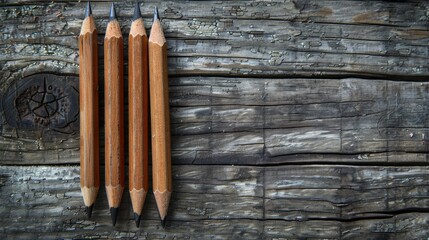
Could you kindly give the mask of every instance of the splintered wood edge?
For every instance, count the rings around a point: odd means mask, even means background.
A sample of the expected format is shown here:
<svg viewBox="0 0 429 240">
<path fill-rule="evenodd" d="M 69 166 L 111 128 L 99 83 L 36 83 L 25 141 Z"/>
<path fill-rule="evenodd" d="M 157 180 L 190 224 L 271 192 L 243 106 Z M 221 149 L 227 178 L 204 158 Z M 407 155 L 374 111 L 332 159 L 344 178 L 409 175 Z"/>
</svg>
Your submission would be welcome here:
<svg viewBox="0 0 429 240">
<path fill-rule="evenodd" d="M 145 201 L 145 200 L 147 193 L 148 192 L 143 189 L 138 189 L 140 190 L 134 189 L 133 189 L 129 191 L 130 193 L 131 200 L 134 213 L 141 214 Z"/>
<path fill-rule="evenodd" d="M 165 44 L 166 42 L 161 23 L 159 20 L 157 20 L 153 23 L 152 28 L 150 34 L 149 41 L 153 43 L 155 43 L 161 46 Z"/>
<path fill-rule="evenodd" d="M 162 191 L 157 190 L 153 192 L 156 200 L 156 202 L 161 219 L 164 220 L 167 215 L 168 211 L 168 208 L 171 196 L 171 192 L 166 190 Z"/>
<path fill-rule="evenodd" d="M 122 38 L 122 34 L 119 23 L 115 18 L 115 20 L 111 20 L 108 24 L 106 30 L 105 39 L 116 38 Z"/>
<path fill-rule="evenodd" d="M 114 186 L 110 185 L 106 185 L 106 190 L 108 198 L 109 207 L 112 208 L 118 208 L 121 202 L 122 197 L 124 189 L 125 188 L 120 185 Z"/>
<path fill-rule="evenodd" d="M 130 31 L 129 35 L 134 37 L 139 36 L 145 36 L 147 35 L 146 32 L 144 25 L 144 23 L 143 19 L 140 18 L 132 22 L 130 29 Z"/>
<path fill-rule="evenodd" d="M 83 196 L 85 206 L 89 206 L 93 205 L 97 197 L 98 191 L 99 191 L 99 187 L 81 187 L 81 191 Z"/>
<path fill-rule="evenodd" d="M 92 33 L 97 30 L 96 29 L 95 21 L 93 17 L 94 16 L 89 16 L 83 20 L 81 30 L 80 35 L 83 35 L 87 33 Z"/>
</svg>

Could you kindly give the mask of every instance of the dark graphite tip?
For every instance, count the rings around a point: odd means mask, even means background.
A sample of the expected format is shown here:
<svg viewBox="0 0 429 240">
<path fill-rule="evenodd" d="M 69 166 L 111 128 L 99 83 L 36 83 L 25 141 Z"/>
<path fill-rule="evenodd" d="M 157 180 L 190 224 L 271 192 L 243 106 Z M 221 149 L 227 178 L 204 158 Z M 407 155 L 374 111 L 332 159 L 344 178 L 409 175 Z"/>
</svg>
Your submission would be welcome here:
<svg viewBox="0 0 429 240">
<path fill-rule="evenodd" d="M 92 15 L 92 11 L 90 1 L 88 1 L 87 4 L 85 12 L 85 18 L 91 15 Z"/>
<path fill-rule="evenodd" d="M 109 17 L 109 21 L 116 19 L 116 15 L 115 8 L 113 3 L 112 1 L 111 5 Z"/>
<path fill-rule="evenodd" d="M 162 219 L 161 220 L 161 224 L 164 229 L 166 225 L 166 218 Z"/>
<path fill-rule="evenodd" d="M 137 2 L 135 4 L 134 12 L 133 21 L 137 20 L 137 19 L 141 18 L 140 4 L 141 3 Z"/>
<path fill-rule="evenodd" d="M 118 208 L 110 208 L 111 217 L 113 226 L 117 225 L 116 224 L 117 215 L 118 211 Z"/>
<path fill-rule="evenodd" d="M 91 218 L 93 207 L 95 205 L 93 205 L 85 207 L 86 215 L 87 213 L 88 218 Z"/>
<path fill-rule="evenodd" d="M 154 11 L 154 17 L 153 21 L 160 20 L 159 17 L 158 7 L 155 6 Z"/>
<path fill-rule="evenodd" d="M 138 214 L 134 212 L 134 218 L 136 225 L 137 229 L 138 228 L 140 223 L 141 215 Z"/>
</svg>

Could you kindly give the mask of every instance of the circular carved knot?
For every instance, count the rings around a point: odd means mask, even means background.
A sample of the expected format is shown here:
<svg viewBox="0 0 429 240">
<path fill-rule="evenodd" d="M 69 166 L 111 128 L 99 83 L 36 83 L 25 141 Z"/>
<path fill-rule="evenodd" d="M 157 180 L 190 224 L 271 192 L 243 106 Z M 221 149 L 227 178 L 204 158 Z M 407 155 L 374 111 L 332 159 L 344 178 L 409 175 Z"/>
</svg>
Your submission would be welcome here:
<svg viewBox="0 0 429 240">
<path fill-rule="evenodd" d="M 64 94 L 64 90 L 52 84 L 48 84 L 45 78 L 42 86 L 38 85 L 31 86 L 23 91 L 16 99 L 15 102 L 16 107 L 18 110 L 19 117 L 21 120 L 29 120 L 33 119 L 36 123 L 43 126 L 47 126 L 51 124 L 52 121 L 57 122 L 59 118 L 64 118 L 67 113 L 70 104 L 68 100 L 68 96 Z"/>
<path fill-rule="evenodd" d="M 70 77 L 65 77 L 46 74 L 44 75 L 37 75 L 19 80 L 16 84 L 12 84 L 7 93 L 4 101 L 7 106 L 3 106 L 8 122 L 12 125 L 17 127 L 32 128 L 48 127 L 53 128 L 62 128 L 78 121 L 78 93 L 76 85 L 79 85 L 76 77 L 74 81 L 70 81 Z"/>
<path fill-rule="evenodd" d="M 56 96 L 50 93 L 42 92 L 36 92 L 31 98 L 29 101 L 29 106 L 31 110 L 36 116 L 44 118 L 48 118 L 52 116 L 56 113 L 57 113 L 58 107 L 58 101 Z"/>
</svg>

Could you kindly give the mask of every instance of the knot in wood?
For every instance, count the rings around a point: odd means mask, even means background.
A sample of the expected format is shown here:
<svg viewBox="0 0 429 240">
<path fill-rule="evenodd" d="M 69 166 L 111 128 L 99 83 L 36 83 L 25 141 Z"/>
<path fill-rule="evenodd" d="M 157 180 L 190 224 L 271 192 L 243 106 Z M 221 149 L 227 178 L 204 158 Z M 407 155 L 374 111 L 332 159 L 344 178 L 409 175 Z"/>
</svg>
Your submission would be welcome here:
<svg viewBox="0 0 429 240">
<path fill-rule="evenodd" d="M 8 124 L 14 127 L 29 129 L 48 128 L 62 128 L 77 120 L 78 110 L 78 91 L 76 86 L 77 82 L 76 76 L 74 81 L 70 81 L 72 77 L 66 77 L 48 74 L 39 74 L 19 80 L 11 85 L 6 92 L 4 99 L 4 104 L 3 108 Z"/>
</svg>

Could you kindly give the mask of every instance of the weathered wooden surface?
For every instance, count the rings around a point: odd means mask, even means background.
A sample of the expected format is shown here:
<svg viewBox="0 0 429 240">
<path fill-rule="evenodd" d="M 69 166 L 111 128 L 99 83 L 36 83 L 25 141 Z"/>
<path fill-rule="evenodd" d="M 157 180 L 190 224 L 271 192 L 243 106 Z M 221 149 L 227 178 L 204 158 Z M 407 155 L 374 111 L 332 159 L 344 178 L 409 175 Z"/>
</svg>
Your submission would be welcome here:
<svg viewBox="0 0 429 240">
<path fill-rule="evenodd" d="M 429 1 L 313 1 L 309 0 L 261 1 L 145 1 L 142 11 L 148 33 L 152 22 L 152 8 L 158 4 L 168 44 L 173 174 L 173 198 L 166 230 L 161 228 L 152 193 L 147 197 L 141 229 L 134 228 L 129 195 L 125 193 L 117 228 L 112 230 L 104 188 L 100 192 L 93 218 L 86 220 L 79 188 L 79 127 L 76 102 L 78 81 L 78 56 L 77 41 L 85 5 L 77 2 L 50 2 L 0 0 L 0 214 L 0 238 L 44 239 L 97 237 L 158 239 L 162 238 L 221 239 L 427 239 L 429 235 L 429 172 L 428 163 L 429 111 Z M 101 53 L 110 1 L 92 1 L 99 34 L 99 49 Z M 125 39 L 128 34 L 133 12 L 132 2 L 117 2 L 117 12 Z M 28 107 L 25 103 L 28 95 L 45 92 L 53 98 Z M 100 85 L 103 86 L 103 56 L 100 55 Z M 100 158 L 104 159 L 104 146 L 101 140 Z M 104 115 L 104 105 L 101 100 L 100 116 Z M 104 98 L 104 91 L 100 86 L 100 100 Z M 42 102 L 46 111 L 40 113 Z M 101 116 L 100 127 L 105 125 Z M 102 127 L 100 137 L 105 136 Z"/>
<path fill-rule="evenodd" d="M 366 164 L 371 162 L 384 163 L 427 163 L 429 113 L 429 82 L 410 82 L 348 78 L 344 79 L 261 79 L 213 77 L 178 77 L 170 79 L 172 139 L 173 162 L 177 164 L 273 164 L 295 162 L 341 162 Z M 71 133 L 63 134 L 56 128 L 48 129 L 44 128 L 33 130 L 17 128 L 4 123 L 0 147 L 3 164 L 38 164 L 41 158 L 46 163 L 79 163 L 79 154 L 78 125 L 69 125 Z"/>
<path fill-rule="evenodd" d="M 145 24 L 151 24 L 152 10 L 155 5 L 159 5 L 169 45 L 175 47 L 170 49 L 170 74 L 180 74 L 267 75 L 345 75 L 389 76 L 409 78 L 413 76 L 421 78 L 428 75 L 429 69 L 427 62 L 429 33 L 427 27 L 428 16 L 427 11 L 429 5 L 425 2 L 381 2 L 347 1 L 340 4 L 336 1 L 287 1 L 259 1 L 193 1 L 189 2 L 163 1 L 146 1 L 143 10 Z M 5 56 L 21 56 L 17 60 L 19 64 L 4 66 L 3 76 L 18 75 L 17 69 L 21 69 L 27 74 L 40 71 L 40 64 L 33 65 L 33 59 L 44 63 L 55 72 L 76 73 L 76 41 L 70 41 L 70 37 L 76 36 L 80 28 L 83 4 L 67 3 L 37 4 L 33 1 L 22 1 L 26 6 L 17 6 L 8 1 L 2 0 L 6 4 L 1 13 L 2 26 L 1 35 L 4 43 L 14 43 L 16 46 L 2 45 L 0 51 Z M 98 1 L 94 6 L 94 14 L 97 20 L 101 35 L 107 23 L 108 3 Z M 132 14 L 132 4 L 118 4 L 118 14 L 125 32 L 128 32 Z M 34 43 L 33 47 L 25 48 L 26 43 Z M 34 56 L 33 52 L 40 52 L 41 56 Z"/>
<path fill-rule="evenodd" d="M 334 165 L 330 166 L 316 165 L 277 167 L 211 166 L 181 165 L 173 167 L 173 176 L 174 186 L 167 227 L 164 231 L 159 224 L 153 195 L 149 194 L 145 207 L 141 230 L 135 228 L 129 196 L 125 195 L 122 205 L 117 227 L 112 232 L 105 191 L 101 191 L 91 220 L 87 219 L 83 208 L 79 185 L 79 167 L 13 166 L 0 166 L 1 196 L 3 203 L 0 209 L 2 230 L 0 235 L 33 239 L 36 235 L 42 239 L 60 237 L 89 237 L 93 236 L 164 238 L 220 238 L 253 239 L 285 237 L 308 237 L 338 239 L 350 239 L 362 236 L 374 239 L 405 236 L 409 239 L 420 239 L 428 236 L 429 213 L 424 211 L 428 207 L 429 167 L 361 167 Z"/>
</svg>

